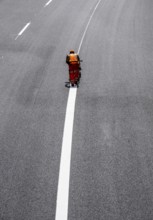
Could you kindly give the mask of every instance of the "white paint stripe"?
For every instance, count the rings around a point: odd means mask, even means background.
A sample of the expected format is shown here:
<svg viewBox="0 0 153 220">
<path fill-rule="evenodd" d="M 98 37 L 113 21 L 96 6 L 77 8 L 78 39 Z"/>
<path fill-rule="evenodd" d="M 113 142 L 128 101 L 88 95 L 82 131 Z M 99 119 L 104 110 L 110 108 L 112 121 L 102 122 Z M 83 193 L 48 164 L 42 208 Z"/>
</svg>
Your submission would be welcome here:
<svg viewBox="0 0 153 220">
<path fill-rule="evenodd" d="M 84 32 L 79 46 L 78 53 L 79 54 L 83 41 L 89 26 L 92 19 L 97 8 L 101 1 L 102 0 L 99 0 L 94 9 L 90 17 Z"/>
<path fill-rule="evenodd" d="M 24 28 L 20 31 L 18 35 L 19 35 L 19 36 L 23 34 L 23 33 L 28 27 L 31 23 L 32 22 L 30 22 L 26 24 Z"/>
<path fill-rule="evenodd" d="M 49 0 L 45 5 L 44 7 L 48 6 L 53 0 Z"/>
<path fill-rule="evenodd" d="M 29 23 L 27 23 L 21 31 L 20 31 L 15 39 L 16 41 L 18 37 L 22 35 L 24 31 L 28 28 L 31 23 L 30 21 Z"/>
<path fill-rule="evenodd" d="M 77 92 L 77 88 L 70 88 L 69 93 L 67 106 L 66 113 L 64 129 L 61 156 L 60 166 L 59 177 L 58 188 L 57 192 L 56 211 L 55 220 L 67 220 L 68 218 L 68 210 L 69 190 L 70 171 L 71 153 L 72 145 L 73 125 L 75 108 L 75 104 Z M 86 33 L 92 18 L 101 0 L 99 0 L 94 9 L 90 17 L 82 37 L 81 40 L 79 47 L 78 52 L 79 53 Z"/>
<path fill-rule="evenodd" d="M 71 88 L 69 92 L 67 107 L 66 113 L 66 117 L 65 122 L 63 139 L 61 157 L 60 169 L 59 178 L 58 189 L 57 198 L 56 211 L 56 215 L 55 219 L 58 220 L 67 220 L 68 210 L 69 189 L 69 187 L 70 169 L 71 151 L 72 142 L 73 124 L 74 119 L 75 103 L 77 91 L 77 88 Z"/>
</svg>

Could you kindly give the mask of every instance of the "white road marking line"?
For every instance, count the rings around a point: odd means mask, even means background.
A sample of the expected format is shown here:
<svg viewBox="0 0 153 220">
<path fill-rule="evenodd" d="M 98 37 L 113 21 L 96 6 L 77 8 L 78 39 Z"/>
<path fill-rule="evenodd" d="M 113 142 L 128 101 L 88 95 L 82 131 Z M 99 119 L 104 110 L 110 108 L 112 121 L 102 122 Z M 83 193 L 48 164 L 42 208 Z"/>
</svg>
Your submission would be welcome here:
<svg viewBox="0 0 153 220">
<path fill-rule="evenodd" d="M 26 24 L 24 28 L 20 31 L 18 35 L 19 35 L 19 36 L 23 34 L 23 33 L 28 27 L 31 23 L 32 22 L 30 22 Z"/>
<path fill-rule="evenodd" d="M 22 35 L 24 31 L 28 28 L 31 23 L 30 21 L 29 23 L 27 23 L 21 31 L 20 31 L 15 39 L 15 40 L 20 36 Z"/>
<path fill-rule="evenodd" d="M 48 6 L 53 0 L 49 0 L 45 5 L 44 7 Z"/>
<path fill-rule="evenodd" d="M 57 198 L 56 211 L 56 215 L 55 219 L 58 220 L 67 220 L 68 210 L 69 189 L 70 167 L 71 153 L 71 152 L 73 128 L 74 115 L 75 107 L 75 103 L 77 91 L 77 88 L 71 88 L 69 92 L 67 107 L 66 114 L 64 130 L 63 139 L 61 156 L 60 169 L 59 178 L 58 189 Z"/>
<path fill-rule="evenodd" d="M 68 218 L 68 210 L 69 192 L 70 172 L 71 153 L 72 147 L 73 124 L 74 120 L 75 104 L 77 93 L 77 88 L 70 88 L 68 98 L 67 107 L 66 112 L 64 129 L 61 156 L 60 166 L 59 177 L 57 193 L 56 210 L 55 220 L 67 220 Z M 90 17 L 82 37 L 81 40 L 79 47 L 78 52 L 79 53 L 86 33 L 92 18 L 101 0 L 99 0 L 94 9 Z"/>
<path fill-rule="evenodd" d="M 94 9 L 90 17 L 84 32 L 79 46 L 78 53 L 79 54 L 83 41 L 89 26 L 92 19 L 96 10 L 99 5 L 101 1 L 102 0 L 99 0 Z"/>
</svg>

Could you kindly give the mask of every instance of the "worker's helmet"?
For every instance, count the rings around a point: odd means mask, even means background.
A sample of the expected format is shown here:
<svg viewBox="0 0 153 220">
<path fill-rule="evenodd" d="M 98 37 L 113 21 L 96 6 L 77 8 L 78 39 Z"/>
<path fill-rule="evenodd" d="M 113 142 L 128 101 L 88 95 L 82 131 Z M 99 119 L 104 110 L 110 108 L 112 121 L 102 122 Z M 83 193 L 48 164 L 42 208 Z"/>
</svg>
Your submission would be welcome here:
<svg viewBox="0 0 153 220">
<path fill-rule="evenodd" d="M 74 50 L 70 50 L 70 53 L 75 53 Z"/>
</svg>

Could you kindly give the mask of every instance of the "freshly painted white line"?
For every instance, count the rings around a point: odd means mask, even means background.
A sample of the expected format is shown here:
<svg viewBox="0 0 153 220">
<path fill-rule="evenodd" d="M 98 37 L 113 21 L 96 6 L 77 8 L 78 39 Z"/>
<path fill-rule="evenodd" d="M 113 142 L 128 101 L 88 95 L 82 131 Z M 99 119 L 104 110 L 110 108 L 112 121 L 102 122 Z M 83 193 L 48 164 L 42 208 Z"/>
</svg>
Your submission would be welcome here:
<svg viewBox="0 0 153 220">
<path fill-rule="evenodd" d="M 77 91 L 77 88 L 71 88 L 69 92 L 67 107 L 66 114 L 64 130 L 63 139 L 61 156 L 60 169 L 59 176 L 58 191 L 57 196 L 56 211 L 56 215 L 55 219 L 58 220 L 67 220 L 68 212 L 68 208 L 69 190 L 69 186 L 70 170 L 71 150 L 72 143 L 73 123 L 74 119 L 75 103 Z"/>
<path fill-rule="evenodd" d="M 72 144 L 73 128 L 74 116 L 75 108 L 75 104 L 77 92 L 77 88 L 70 88 L 68 98 L 67 107 L 66 112 L 64 129 L 61 156 L 60 167 L 59 174 L 58 187 L 57 192 L 56 211 L 55 220 L 67 220 L 68 218 L 68 211 L 69 191 L 70 170 L 71 154 Z M 92 18 L 101 0 L 99 0 L 94 9 L 90 17 L 82 37 L 81 40 L 79 47 L 78 52 L 79 53 L 86 33 Z"/>
<path fill-rule="evenodd" d="M 20 36 L 22 35 L 24 31 L 28 28 L 31 23 L 30 21 L 29 23 L 27 23 L 21 31 L 20 31 L 15 39 L 15 40 Z"/>
<path fill-rule="evenodd" d="M 49 0 L 45 5 L 44 7 L 48 6 L 53 0 Z"/>
</svg>

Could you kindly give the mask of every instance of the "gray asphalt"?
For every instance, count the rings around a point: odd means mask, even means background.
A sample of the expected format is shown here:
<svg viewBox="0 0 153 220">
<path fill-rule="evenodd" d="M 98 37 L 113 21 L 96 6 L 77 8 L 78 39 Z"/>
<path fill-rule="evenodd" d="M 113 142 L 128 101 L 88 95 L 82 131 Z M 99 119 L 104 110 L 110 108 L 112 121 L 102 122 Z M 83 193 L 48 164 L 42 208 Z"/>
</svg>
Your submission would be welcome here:
<svg viewBox="0 0 153 220">
<path fill-rule="evenodd" d="M 74 125 L 71 166 L 69 209 L 69 220 L 149 220 L 153 220 L 153 112 L 153 74 L 153 43 L 152 39 L 153 33 L 153 0 L 102 0 L 92 20 L 81 48 L 80 55 L 83 60 L 82 67 L 82 76 L 80 86 L 77 94 Z M 55 219 L 56 199 L 62 139 L 67 99 L 69 90 L 64 87 L 64 83 L 68 78 L 67 67 L 65 63 L 65 56 L 69 49 L 78 49 L 82 35 L 97 0 L 79 0 L 75 1 L 69 0 L 53 0 L 49 7 L 44 8 L 45 1 L 38 0 L 28 1 L 0 1 L 0 141 L 0 220 L 44 220 Z M 31 24 L 24 34 L 15 39 L 19 32 L 31 20 Z"/>
</svg>

